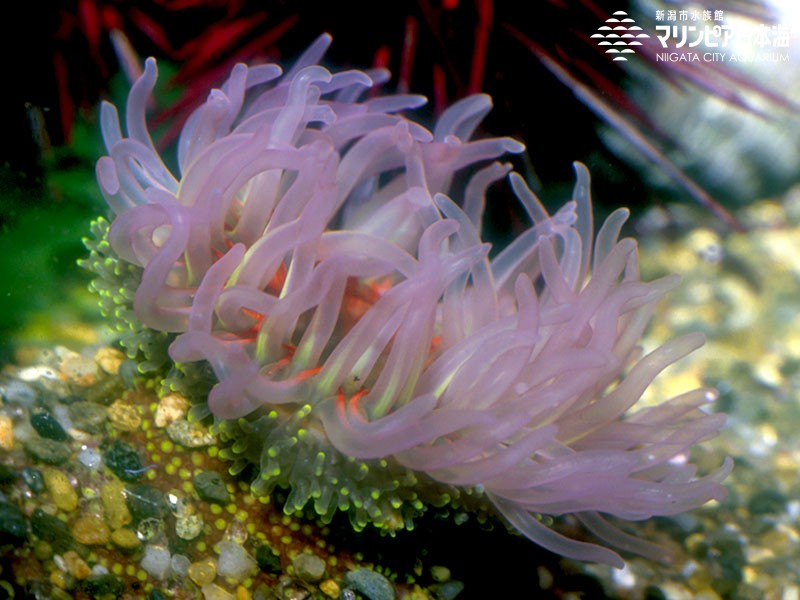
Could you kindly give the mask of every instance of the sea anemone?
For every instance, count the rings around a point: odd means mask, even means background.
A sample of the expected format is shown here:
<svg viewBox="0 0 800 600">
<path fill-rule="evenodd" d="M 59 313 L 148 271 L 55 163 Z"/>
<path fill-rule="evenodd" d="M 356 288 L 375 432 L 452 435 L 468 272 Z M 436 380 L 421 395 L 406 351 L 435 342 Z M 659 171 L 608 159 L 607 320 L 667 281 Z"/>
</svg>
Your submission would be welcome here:
<svg viewBox="0 0 800 600">
<path fill-rule="evenodd" d="M 146 125 L 145 110 L 156 79 L 156 63 L 151 58 L 129 94 L 124 137 L 113 105 L 103 104 L 100 121 L 108 154 L 97 162 L 97 179 L 115 217 L 109 230 L 98 224 L 89 262 L 109 310 L 166 343 L 173 362 L 210 364 L 216 382 L 193 416 L 212 417 L 236 472 L 253 463 L 259 471 L 252 488 L 263 496 L 277 487 L 289 491 L 283 509 L 292 514 L 311 506 L 324 521 L 345 510 L 357 529 L 371 523 L 388 531 L 407 526 L 430 504 L 493 510 L 531 540 L 564 556 L 621 565 L 621 557 L 606 547 L 566 537 L 546 525 L 550 516 L 572 514 L 606 545 L 663 559 L 666 551 L 623 532 L 599 514 L 634 520 L 679 513 L 724 496 L 723 481 L 730 463 L 701 478 L 688 460 L 689 447 L 718 433 L 725 417 L 701 410 L 715 395 L 703 388 L 637 411 L 633 408 L 658 372 L 703 344 L 700 334 L 678 338 L 643 356 L 638 343 L 657 301 L 677 282 L 673 276 L 646 283 L 639 279 L 636 241 L 618 238 L 628 211 L 614 211 L 594 237 L 587 169 L 579 164 L 573 199 L 551 216 L 516 172 L 508 178 L 533 225 L 490 260 L 490 245 L 480 240 L 486 189 L 512 169 L 495 159 L 524 147 L 510 138 L 470 139 L 492 102 L 483 94 L 461 100 L 441 115 L 432 132 L 404 115 L 424 102 L 422 96 L 374 94 L 386 72 L 330 71 L 317 65 L 331 40 L 322 35 L 285 75 L 277 65 L 235 66 L 228 80 L 187 121 L 177 147 L 180 176 L 175 176 L 157 154 Z"/>
</svg>

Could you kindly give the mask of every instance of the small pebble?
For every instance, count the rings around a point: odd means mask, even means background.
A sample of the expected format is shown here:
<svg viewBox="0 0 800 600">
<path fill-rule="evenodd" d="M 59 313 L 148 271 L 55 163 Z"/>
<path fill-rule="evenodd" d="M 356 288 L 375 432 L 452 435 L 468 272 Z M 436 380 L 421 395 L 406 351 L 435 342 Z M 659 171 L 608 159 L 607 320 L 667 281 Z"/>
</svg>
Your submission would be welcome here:
<svg viewBox="0 0 800 600">
<path fill-rule="evenodd" d="M 223 541 L 218 544 L 219 550 L 219 557 L 217 563 L 217 571 L 220 576 L 224 577 L 228 577 L 239 582 L 258 569 L 255 559 L 240 545 L 234 542 L 228 541 Z"/>
<path fill-rule="evenodd" d="M 136 407 L 122 400 L 116 400 L 108 409 L 108 418 L 112 425 L 121 431 L 134 431 L 138 430 L 142 423 L 142 419 Z"/>
<path fill-rule="evenodd" d="M 46 488 L 50 494 L 52 500 L 57 507 L 65 512 L 71 512 L 77 509 L 78 503 L 78 496 L 76 491 L 72 486 L 67 476 L 61 471 L 51 468 L 47 468 L 43 470 L 43 474 Z"/>
<path fill-rule="evenodd" d="M 97 403 L 85 401 L 78 401 L 69 405 L 68 415 L 75 428 L 88 433 L 99 434 L 104 432 L 107 420 L 107 408 Z"/>
<path fill-rule="evenodd" d="M 145 547 L 144 554 L 140 563 L 141 568 L 157 580 L 163 580 L 169 574 L 171 557 L 168 549 L 162 546 L 154 545 L 149 545 Z"/>
<path fill-rule="evenodd" d="M 210 559 L 197 562 L 191 564 L 188 569 L 188 576 L 194 583 L 200 586 L 210 583 L 215 579 L 217 572 L 216 563 Z"/>
<path fill-rule="evenodd" d="M 44 438 L 36 437 L 32 437 L 25 441 L 24 447 L 26 452 L 35 459 L 43 463 L 53 465 L 62 465 L 69 459 L 71 454 L 69 446 L 64 443 Z"/>
<path fill-rule="evenodd" d="M 71 352 L 64 356 L 59 366 L 61 373 L 68 378 L 70 382 L 82 387 L 86 387 L 94 384 L 97 380 L 97 365 L 93 358 L 83 356 L 77 353 Z"/>
<path fill-rule="evenodd" d="M 78 461 L 90 470 L 94 470 L 98 469 L 102 462 L 102 458 L 99 452 L 96 448 L 88 447 L 84 447 L 78 452 L 77 457 Z"/>
<path fill-rule="evenodd" d="M 31 424 L 40 436 L 44 438 L 60 442 L 66 441 L 69 437 L 59 422 L 48 412 L 41 411 L 33 413 L 30 417 Z"/>
<path fill-rule="evenodd" d="M 258 566 L 260 570 L 266 573 L 280 573 L 282 570 L 280 559 L 280 555 L 276 552 L 268 544 L 264 543 L 257 548 L 255 557 Z"/>
<path fill-rule="evenodd" d="M 78 580 L 83 580 L 88 578 L 93 573 L 88 565 L 73 549 L 63 554 L 63 559 L 69 573 Z"/>
<path fill-rule="evenodd" d="M 450 579 L 451 573 L 448 567 L 441 566 L 432 566 L 430 570 L 432 579 L 436 582 L 444 582 Z"/>
<path fill-rule="evenodd" d="M 84 583 L 84 590 L 93 598 L 116 598 L 122 596 L 125 589 L 124 583 L 119 579 L 113 575 L 109 574 L 99 574 L 90 576 Z"/>
<path fill-rule="evenodd" d="M 6 464 L 0 463 L 0 484 L 5 484 L 10 483 L 16 480 L 17 476 L 16 471 Z"/>
<path fill-rule="evenodd" d="M 177 576 L 183 578 L 188 575 L 188 570 L 191 564 L 189 558 L 184 555 L 180 554 L 174 554 L 171 559 L 171 571 Z"/>
<path fill-rule="evenodd" d="M 0 449 L 7 451 L 11 451 L 14 446 L 14 441 L 13 420 L 7 415 L 0 415 Z"/>
<path fill-rule="evenodd" d="M 73 537 L 76 541 L 86 545 L 103 545 L 109 542 L 111 533 L 109 528 L 102 519 L 91 515 L 86 515 L 78 518 L 73 524 L 71 529 Z"/>
<path fill-rule="evenodd" d="M 204 521 L 201 515 L 197 514 L 191 514 L 189 515 L 184 515 L 177 518 L 175 528 L 177 536 L 184 540 L 192 540 L 198 537 L 203 531 L 204 525 Z"/>
<path fill-rule="evenodd" d="M 215 503 L 224 506 L 228 504 L 231 500 L 230 495 L 221 476 L 217 473 L 212 471 L 205 471 L 198 474 L 194 479 L 194 487 L 201 499 L 210 503 Z"/>
<path fill-rule="evenodd" d="M 296 557 L 292 563 L 297 577 L 307 582 L 316 582 L 321 580 L 324 575 L 326 566 L 324 561 L 317 556 L 306 552 L 303 552 Z"/>
<path fill-rule="evenodd" d="M 104 457 L 104 462 L 109 469 L 122 480 L 130 482 L 137 481 L 143 477 L 145 471 L 142 466 L 139 456 L 135 448 L 126 442 L 116 439 L 105 452 Z"/>
<path fill-rule="evenodd" d="M 147 541 L 153 540 L 163 535 L 165 530 L 165 523 L 163 519 L 157 518 L 148 518 L 138 522 L 136 533 L 140 540 Z"/>
<path fill-rule="evenodd" d="M 351 588 L 357 592 L 365 596 L 370 600 L 395 600 L 396 594 L 393 584 L 384 576 L 374 571 L 364 568 L 359 568 L 349 571 L 345 576 L 345 583 Z"/>
<path fill-rule="evenodd" d="M 50 543 L 54 552 L 61 553 L 73 548 L 74 543 L 68 525 L 56 517 L 47 513 L 40 509 L 35 509 L 31 517 L 31 529 L 34 534 L 42 540 Z"/>
<path fill-rule="evenodd" d="M 105 373 L 111 375 L 117 375 L 120 367 L 125 359 L 125 354 L 118 350 L 110 348 L 101 348 L 94 354 L 94 360 Z"/>
<path fill-rule="evenodd" d="M 142 484 L 131 484 L 126 487 L 125 498 L 135 523 L 150 519 L 164 520 L 168 515 L 169 511 L 161 491 L 153 487 Z"/>
<path fill-rule="evenodd" d="M 204 600 L 236 600 L 235 596 L 216 584 L 210 583 L 202 586 L 201 590 Z"/>
<path fill-rule="evenodd" d="M 125 487 L 123 483 L 114 479 L 104 484 L 101 489 L 101 499 L 107 523 L 113 529 L 119 529 L 132 522 L 133 519 L 126 501 L 125 491 Z"/>
<path fill-rule="evenodd" d="M 26 485 L 36 494 L 40 494 L 46 489 L 43 476 L 40 470 L 33 467 L 26 467 L 21 472 L 21 476 Z"/>
<path fill-rule="evenodd" d="M 125 528 L 115 530 L 111 534 L 111 541 L 119 548 L 123 550 L 132 550 L 138 548 L 141 543 L 139 539 L 134 532 Z"/>
<path fill-rule="evenodd" d="M 20 509 L 15 505 L 5 502 L 0 502 L 0 546 L 7 544 L 14 545 L 26 539 L 28 532 L 28 528 L 27 523 Z"/>
<path fill-rule="evenodd" d="M 167 426 L 167 434 L 172 441 L 187 448 L 197 448 L 207 446 L 215 442 L 215 436 L 199 423 L 191 423 L 184 419 L 176 419 Z"/>
<path fill-rule="evenodd" d="M 428 588 L 438 600 L 453 600 L 464 590 L 464 585 L 461 581 L 455 580 L 449 580 L 444 582 L 434 583 Z"/>
<path fill-rule="evenodd" d="M 0 389 L 0 394 L 6 403 L 12 404 L 16 404 L 30 408 L 33 406 L 38 396 L 36 390 L 29 384 L 18 379 L 14 379 L 3 383 Z"/>
<path fill-rule="evenodd" d="M 165 427 L 174 421 L 183 418 L 188 412 L 190 405 L 189 401 L 180 394 L 173 393 L 164 396 L 159 402 L 157 406 L 154 418 L 154 422 L 157 427 L 161 428 Z"/>
<path fill-rule="evenodd" d="M 340 597 L 341 591 L 340 587 L 335 580 L 331 579 L 327 579 L 319 585 L 320 591 L 328 597 L 330 598 L 337 599 Z"/>
</svg>

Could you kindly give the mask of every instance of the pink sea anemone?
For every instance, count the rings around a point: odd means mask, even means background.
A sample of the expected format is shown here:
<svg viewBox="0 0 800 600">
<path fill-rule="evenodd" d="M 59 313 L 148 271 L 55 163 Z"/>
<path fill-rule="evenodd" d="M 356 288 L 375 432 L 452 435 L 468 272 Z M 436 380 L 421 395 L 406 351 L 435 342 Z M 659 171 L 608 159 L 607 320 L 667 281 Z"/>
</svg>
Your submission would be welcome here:
<svg viewBox="0 0 800 600">
<path fill-rule="evenodd" d="M 124 137 L 113 105 L 102 105 L 102 131 L 108 154 L 97 162 L 98 181 L 115 217 L 107 237 L 116 259 L 143 269 L 132 303 L 137 319 L 153 330 L 175 334 L 168 353 L 175 362 L 208 361 L 217 377 L 206 403 L 222 436 L 234 440 L 228 454 L 260 467 L 255 490 L 266 494 L 276 485 L 290 490 L 285 509 L 291 513 L 311 504 L 323 518 L 346 509 L 357 526 L 373 523 L 390 530 L 405 525 L 427 500 L 491 506 L 526 537 L 564 556 L 622 565 L 618 555 L 605 547 L 564 537 L 542 523 L 541 515 L 572 514 L 605 544 L 663 559 L 664 551 L 612 527 L 600 514 L 633 520 L 678 513 L 722 497 L 729 463 L 701 478 L 687 458 L 689 447 L 716 434 L 725 417 L 700 410 L 715 395 L 698 389 L 652 407 L 633 408 L 658 372 L 702 344 L 701 335 L 685 335 L 642 357 L 638 342 L 657 302 L 677 281 L 672 276 L 647 283 L 639 279 L 636 241 L 617 238 L 628 212 L 614 211 L 594 238 L 587 169 L 578 164 L 574 198 L 551 217 L 516 172 L 509 179 L 533 225 L 492 259 L 480 236 L 486 188 L 511 170 L 495 159 L 524 148 L 509 138 L 469 139 L 492 103 L 484 94 L 461 100 L 443 114 L 431 132 L 404 114 L 425 102 L 417 95 L 376 96 L 372 89 L 387 77 L 384 72 L 330 72 L 317 64 L 331 40 L 322 35 L 285 75 L 278 66 L 235 67 L 227 81 L 189 118 L 178 143 L 179 176 L 173 175 L 157 154 L 145 123 L 145 109 L 156 79 L 156 63 L 150 58 L 129 96 Z M 466 187 L 451 185 L 463 175 Z"/>
</svg>

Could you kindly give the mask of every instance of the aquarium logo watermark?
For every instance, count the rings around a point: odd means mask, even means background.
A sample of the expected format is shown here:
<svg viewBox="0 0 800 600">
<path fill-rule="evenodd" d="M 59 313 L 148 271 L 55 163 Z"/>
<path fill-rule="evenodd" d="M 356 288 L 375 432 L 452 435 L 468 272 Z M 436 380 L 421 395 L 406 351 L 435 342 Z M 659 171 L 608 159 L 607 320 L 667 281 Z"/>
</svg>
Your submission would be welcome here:
<svg viewBox="0 0 800 600">
<path fill-rule="evenodd" d="M 655 11 L 656 37 L 664 51 L 656 53 L 656 61 L 681 62 L 789 62 L 792 31 L 786 25 L 758 23 L 742 19 L 726 23 L 725 14 L 723 10 L 683 10 L 672 9 Z"/>
<path fill-rule="evenodd" d="M 627 55 L 635 54 L 635 46 L 642 46 L 641 40 L 649 38 L 648 34 L 643 31 L 625 11 L 615 11 L 613 16 L 606 19 L 605 24 L 599 27 L 596 33 L 591 36 L 592 39 L 600 39 L 598 46 L 606 47 L 605 53 L 613 56 L 613 61 L 627 61 Z"/>
<path fill-rule="evenodd" d="M 780 23 L 759 23 L 734 13 L 728 18 L 724 10 L 695 8 L 691 9 L 655 9 L 653 26 L 650 30 L 653 35 L 648 35 L 625 11 L 616 11 L 591 38 L 603 39 L 597 44 L 610 47 L 605 52 L 614 56 L 613 60 L 624 60 L 635 52 L 631 46 L 644 46 L 639 40 L 656 38 L 647 48 L 656 62 L 725 62 L 736 63 L 767 62 L 790 63 L 792 46 L 798 35 L 798 30 Z"/>
</svg>

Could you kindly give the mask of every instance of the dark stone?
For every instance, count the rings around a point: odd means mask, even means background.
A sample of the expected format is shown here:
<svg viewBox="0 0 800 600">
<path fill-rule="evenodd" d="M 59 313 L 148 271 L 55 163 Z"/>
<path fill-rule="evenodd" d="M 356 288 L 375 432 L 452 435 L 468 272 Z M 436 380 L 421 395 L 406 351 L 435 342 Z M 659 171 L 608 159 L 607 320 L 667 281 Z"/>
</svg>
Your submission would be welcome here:
<svg viewBox="0 0 800 600">
<path fill-rule="evenodd" d="M 161 520 L 167 517 L 169 513 L 169 509 L 164 499 L 162 492 L 155 488 L 142 484 L 133 484 L 127 486 L 125 495 L 127 504 L 135 522 L 138 523 L 146 519 L 152 519 Z"/>
<path fill-rule="evenodd" d="M 438 600 L 453 600 L 464 590 L 464 585 L 461 581 L 455 580 L 449 580 L 449 581 L 433 584 L 428 588 Z"/>
<path fill-rule="evenodd" d="M 26 539 L 28 534 L 28 526 L 24 516 L 17 506 L 6 502 L 0 502 L 0 545 L 11 544 L 15 544 Z"/>
<path fill-rule="evenodd" d="M 104 405 L 108 406 L 114 402 L 124 391 L 124 382 L 118 377 L 108 377 L 99 379 L 96 383 L 85 391 L 85 399 L 93 404 Z"/>
<path fill-rule="evenodd" d="M 30 422 L 33 427 L 41 437 L 52 440 L 61 442 L 66 441 L 69 437 L 66 432 L 57 420 L 48 412 L 42 411 L 33 413 L 30 417 Z"/>
<path fill-rule="evenodd" d="M 282 573 L 282 568 L 279 554 L 274 551 L 268 544 L 262 544 L 256 549 L 255 557 L 258 567 L 262 572 L 270 574 Z"/>
<path fill-rule="evenodd" d="M 779 491 L 772 489 L 763 489 L 753 494 L 748 503 L 748 508 L 751 514 L 757 515 L 768 514 L 779 514 L 784 512 L 787 500 Z"/>
<path fill-rule="evenodd" d="M 142 466 L 138 453 L 131 445 L 121 440 L 116 439 L 105 452 L 104 457 L 104 461 L 107 467 L 113 471 L 121 480 L 129 482 L 137 481 L 143 477 L 145 471 Z"/>
<path fill-rule="evenodd" d="M 73 548 L 74 545 L 70 530 L 66 523 L 54 516 L 48 514 L 40 509 L 36 509 L 31 517 L 31 528 L 33 533 L 41 539 L 50 543 L 56 553 L 62 553 Z"/>
<path fill-rule="evenodd" d="M 40 470 L 33 467 L 25 467 L 21 472 L 21 476 L 26 485 L 30 488 L 30 490 L 36 494 L 44 492 L 46 488 L 43 476 Z"/>
<path fill-rule="evenodd" d="M 666 600 L 666 595 L 661 589 L 654 585 L 649 585 L 644 591 L 643 600 Z"/>
<path fill-rule="evenodd" d="M 118 578 L 111 574 L 100 574 L 93 575 L 86 579 L 83 585 L 85 591 L 93 598 L 118 598 L 124 592 L 125 586 L 123 582 Z"/>
<path fill-rule="evenodd" d="M 88 433 L 99 434 L 104 432 L 107 419 L 107 408 L 94 402 L 82 401 L 78 401 L 69 405 L 68 411 L 70 419 L 75 428 Z"/>
<path fill-rule="evenodd" d="M 230 502 L 230 495 L 221 476 L 217 473 L 212 471 L 205 471 L 197 475 L 194 480 L 194 486 L 200 498 L 209 503 L 215 503 L 224 506 Z"/>
<path fill-rule="evenodd" d="M 33 458 L 41 462 L 52 465 L 60 465 L 65 463 L 70 458 L 71 452 L 69 446 L 61 442 L 56 441 L 39 437 L 33 437 L 26 441 L 24 445 L 25 451 Z"/>
<path fill-rule="evenodd" d="M 16 471 L 9 466 L 4 464 L 0 463 L 0 484 L 11 483 L 16 479 L 17 475 Z"/>
<path fill-rule="evenodd" d="M 371 600 L 395 600 L 396 594 L 393 584 L 384 576 L 374 571 L 364 568 L 359 568 L 348 572 L 345 576 L 345 582 L 347 586 Z"/>
</svg>

